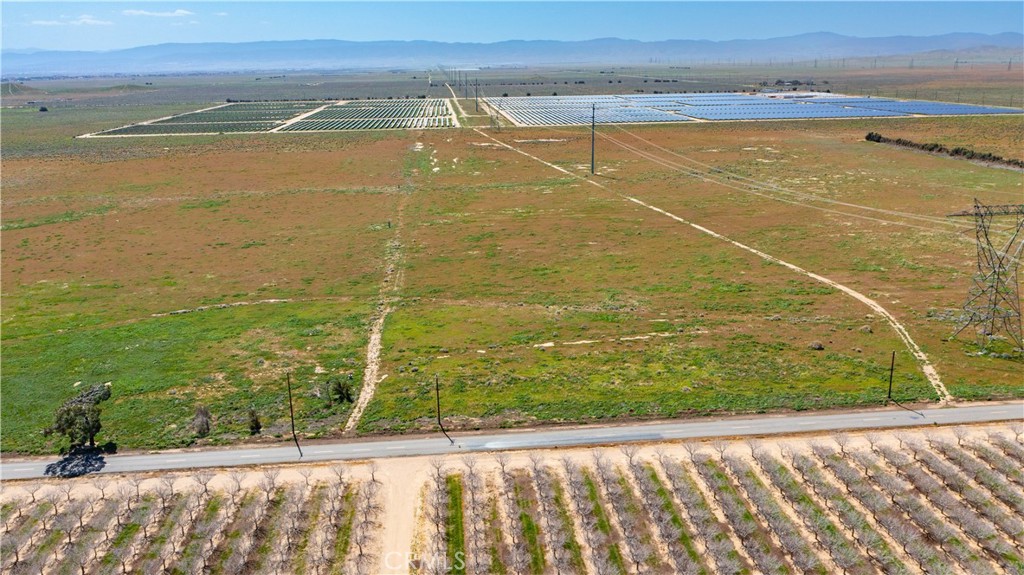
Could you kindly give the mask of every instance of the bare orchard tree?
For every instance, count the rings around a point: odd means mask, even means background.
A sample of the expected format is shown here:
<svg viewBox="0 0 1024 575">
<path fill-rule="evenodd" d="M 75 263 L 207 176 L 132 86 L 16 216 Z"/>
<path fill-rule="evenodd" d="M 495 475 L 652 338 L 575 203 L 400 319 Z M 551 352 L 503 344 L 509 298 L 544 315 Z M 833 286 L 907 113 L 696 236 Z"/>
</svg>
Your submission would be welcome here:
<svg viewBox="0 0 1024 575">
<path fill-rule="evenodd" d="M 55 491 L 51 491 L 43 498 L 50 506 L 50 510 L 52 514 L 52 519 L 55 520 L 60 516 L 60 508 L 62 503 L 60 494 Z M 44 524 L 44 530 L 47 528 Z"/>
<path fill-rule="evenodd" d="M 632 466 L 636 464 L 636 459 L 639 453 L 640 449 L 636 444 L 624 444 L 620 446 L 620 451 L 627 457 L 629 466 Z"/>
<path fill-rule="evenodd" d="M 23 543 L 23 537 L 17 533 L 5 532 L 0 539 L 0 556 L 4 563 L 10 562 L 9 567 L 12 573 L 17 571 L 21 561 L 20 548 Z"/>
<path fill-rule="evenodd" d="M 136 501 L 142 500 L 141 488 L 142 478 L 137 476 L 133 476 L 128 479 L 128 484 L 134 492 L 134 497 Z"/>
<path fill-rule="evenodd" d="M 72 505 L 70 511 L 77 520 L 78 529 L 82 531 L 86 530 L 85 518 L 89 516 L 93 511 L 93 509 L 96 499 L 95 495 L 90 495 Z"/>
<path fill-rule="evenodd" d="M 136 501 L 134 488 L 127 484 L 122 484 L 117 489 L 117 496 L 123 503 L 128 513 L 133 512 L 132 505 Z"/>
<path fill-rule="evenodd" d="M 631 509 L 629 498 L 621 476 L 613 465 L 601 452 L 595 451 L 593 457 L 599 480 L 604 489 L 612 508 L 619 519 L 622 534 L 626 544 L 626 552 L 637 573 L 645 573 L 647 561 L 653 556 L 653 551 L 648 543 L 643 539 L 642 534 L 645 526 L 638 521 Z M 634 452 L 632 461 L 636 461 Z"/>
<path fill-rule="evenodd" d="M 229 474 L 227 483 L 224 487 L 224 492 L 228 497 L 231 503 L 231 507 L 236 507 L 239 502 L 239 497 L 241 490 L 241 479 L 233 473 Z"/>
<path fill-rule="evenodd" d="M 537 497 L 540 509 L 545 525 L 544 530 L 550 543 L 549 547 L 554 561 L 553 567 L 558 574 L 572 572 L 571 557 L 566 545 L 569 540 L 562 518 L 555 501 L 555 491 L 543 457 L 540 453 L 534 452 L 530 456 L 532 473 L 537 492 Z"/>
<path fill-rule="evenodd" d="M 375 554 L 373 548 L 376 530 L 379 526 L 379 518 L 382 508 L 376 497 L 377 490 L 371 482 L 362 482 L 356 494 L 355 513 L 352 543 L 356 546 L 356 554 L 354 558 L 357 573 L 364 574 L 369 574 L 372 567 L 375 562 Z"/>
<path fill-rule="evenodd" d="M 91 481 L 91 486 L 99 492 L 99 499 L 102 501 L 106 501 L 107 496 L 106 491 L 110 486 L 111 482 L 109 478 L 102 476 L 98 476 Z"/>
<path fill-rule="evenodd" d="M 683 448 L 686 452 L 691 463 L 696 463 L 697 456 L 701 451 L 701 445 L 695 442 L 683 442 Z"/>
<path fill-rule="evenodd" d="M 478 469 L 478 463 L 475 457 L 467 455 L 461 459 L 467 470 L 464 475 L 465 488 L 464 493 L 468 500 L 468 507 L 465 521 L 468 538 L 468 553 L 466 559 L 467 573 L 486 573 L 489 567 L 489 558 L 487 536 L 487 525 L 488 517 L 484 481 Z"/>
<path fill-rule="evenodd" d="M 344 465 L 340 464 L 335 464 L 329 468 L 329 472 L 334 479 L 334 482 L 338 484 L 346 484 L 347 471 Z"/>
<path fill-rule="evenodd" d="M 268 469 L 263 471 L 261 478 L 257 481 L 257 486 L 264 494 L 268 504 L 273 498 L 277 488 L 280 470 L 276 469 Z"/>
<path fill-rule="evenodd" d="M 727 441 L 720 439 L 716 439 L 711 442 L 711 446 L 719 455 L 720 459 L 724 457 L 724 452 L 728 449 L 729 445 Z"/>
<path fill-rule="evenodd" d="M 430 541 L 432 562 L 436 562 L 437 558 L 445 556 L 447 543 L 447 529 L 449 502 L 445 471 L 445 463 L 443 457 L 433 457 L 428 461 L 433 470 L 431 481 L 427 494 L 426 511 L 427 516 L 434 528 Z M 430 566 L 434 569 L 441 568 L 438 566 Z"/>
<path fill-rule="evenodd" d="M 953 428 L 953 433 L 957 441 L 958 446 L 962 447 L 963 441 L 968 438 L 970 433 L 968 428 L 961 426 L 957 426 Z"/>
<path fill-rule="evenodd" d="M 903 431 L 893 434 L 897 441 L 900 449 L 905 449 L 905 444 L 909 439 L 909 435 Z"/>
<path fill-rule="evenodd" d="M 172 490 L 164 483 L 159 483 L 153 490 L 154 493 L 159 501 L 161 510 L 162 512 L 166 512 L 169 506 L 173 496 Z"/>
<path fill-rule="evenodd" d="M 846 433 L 838 432 L 840 433 L 834 433 L 832 436 L 833 441 L 837 444 L 843 457 L 847 457 L 847 448 L 851 441 L 851 437 Z"/>
<path fill-rule="evenodd" d="M 605 551 L 610 548 L 611 543 L 608 537 L 597 526 L 594 506 L 588 495 L 586 481 L 581 470 L 577 464 L 567 457 L 563 457 L 561 461 L 565 474 L 567 491 L 574 504 L 577 516 L 583 528 L 582 533 L 589 548 L 593 550 L 592 561 L 597 575 L 612 574 L 615 570 Z"/>
<path fill-rule="evenodd" d="M 1017 442 L 1020 443 L 1024 442 L 1024 423 L 1018 422 L 1014 422 L 1010 427 L 1010 429 L 1013 433 Z"/>
<path fill-rule="evenodd" d="M 75 488 L 75 484 L 70 482 L 65 482 L 58 485 L 57 490 L 65 496 L 67 503 L 71 503 L 72 499 L 71 495 Z"/>
<path fill-rule="evenodd" d="M 882 437 L 879 433 L 875 432 L 869 432 L 865 437 L 869 444 L 871 450 L 875 450 L 877 445 L 882 441 Z"/>
<path fill-rule="evenodd" d="M 192 479 L 200 488 L 204 497 L 209 497 L 209 485 L 214 477 L 214 473 L 208 470 L 201 470 L 192 475 Z"/>
<path fill-rule="evenodd" d="M 640 496 L 646 510 L 650 515 L 651 522 L 656 526 L 667 549 L 669 558 L 677 574 L 684 575 L 693 575 L 697 573 L 700 565 L 689 557 L 687 551 L 680 542 L 681 538 L 684 533 L 683 529 L 676 525 L 670 511 L 666 510 L 664 503 L 659 493 L 659 488 L 652 477 L 650 468 L 638 463 L 629 467 L 637 486 Z"/>
<path fill-rule="evenodd" d="M 747 447 L 752 458 L 756 456 L 764 451 L 764 447 L 763 443 L 759 440 L 755 439 L 748 439 L 743 442 Z"/>
<path fill-rule="evenodd" d="M 498 453 L 495 458 L 499 465 L 502 484 L 501 493 L 504 497 L 504 501 L 506 512 L 506 519 L 505 532 L 510 540 L 509 550 L 510 554 L 509 562 L 513 572 L 518 573 L 525 573 L 530 560 L 523 536 L 522 516 L 523 512 L 515 492 L 515 480 L 510 467 L 510 456 L 506 453 Z"/>
<path fill-rule="evenodd" d="M 505 452 L 499 452 L 494 455 L 494 457 L 500 468 L 502 476 L 507 473 L 507 468 L 511 460 L 511 458 L 509 454 Z"/>
<path fill-rule="evenodd" d="M 175 489 L 176 477 L 172 475 L 165 475 L 159 479 L 161 485 L 164 486 L 172 498 L 176 494 Z"/>
<path fill-rule="evenodd" d="M 30 498 L 30 503 L 34 505 L 37 501 L 37 494 L 46 486 L 41 483 L 34 482 L 29 484 L 22 487 L 22 488 Z"/>
<path fill-rule="evenodd" d="M 55 524 L 58 530 L 62 531 L 66 537 L 65 548 L 71 548 L 73 544 L 73 536 L 76 532 L 76 525 L 80 521 L 84 524 L 84 518 L 88 513 L 84 503 L 80 501 L 76 501 L 67 506 L 60 515 L 57 516 Z M 59 550 L 55 550 L 55 557 L 59 557 Z"/>
</svg>

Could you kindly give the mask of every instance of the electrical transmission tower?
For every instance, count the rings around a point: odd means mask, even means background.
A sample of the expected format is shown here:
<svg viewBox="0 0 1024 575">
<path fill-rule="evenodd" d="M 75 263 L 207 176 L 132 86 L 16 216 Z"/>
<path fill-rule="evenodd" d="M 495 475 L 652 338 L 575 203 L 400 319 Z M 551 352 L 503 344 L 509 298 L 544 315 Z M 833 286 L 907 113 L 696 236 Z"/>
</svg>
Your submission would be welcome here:
<svg viewBox="0 0 1024 575">
<path fill-rule="evenodd" d="M 967 300 L 963 307 L 964 312 L 961 323 L 953 337 L 972 325 L 977 329 L 980 346 L 985 350 L 991 337 L 1001 332 L 1011 340 L 1018 351 L 1024 349 L 1019 286 L 1019 266 L 1024 246 L 1024 205 L 998 205 L 988 206 L 980 204 L 976 198 L 973 209 L 951 214 L 950 217 L 974 217 L 977 248 L 977 272 Z M 998 244 L 993 243 L 991 226 L 993 219 L 1002 216 L 1015 216 L 1015 225 L 1008 229 L 1009 238 Z"/>
</svg>

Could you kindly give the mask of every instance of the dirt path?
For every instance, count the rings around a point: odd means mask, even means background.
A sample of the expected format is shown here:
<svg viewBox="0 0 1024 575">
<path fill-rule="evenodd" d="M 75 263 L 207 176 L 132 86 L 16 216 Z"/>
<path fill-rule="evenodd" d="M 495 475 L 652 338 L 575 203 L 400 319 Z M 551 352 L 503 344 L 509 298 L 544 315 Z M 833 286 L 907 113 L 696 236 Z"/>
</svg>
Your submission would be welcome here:
<svg viewBox="0 0 1024 575">
<path fill-rule="evenodd" d="M 405 574 L 410 572 L 407 553 L 414 550 L 414 534 L 422 500 L 422 491 L 418 488 L 427 482 L 429 475 L 429 468 L 426 457 L 403 460 L 381 461 L 377 477 L 383 484 L 381 494 L 385 503 L 381 520 L 380 546 L 382 553 L 378 566 L 379 574 Z"/>
<path fill-rule="evenodd" d="M 638 199 L 613 190 L 601 183 L 590 179 L 583 178 L 572 172 L 543 160 L 524 151 L 499 140 L 478 129 L 473 129 L 479 134 L 510 150 L 518 153 L 572 177 L 589 183 L 605 191 L 656 212 L 755 255 L 765 260 L 785 267 L 793 271 L 834 288 L 863 303 L 880 315 L 887 321 L 921 365 L 921 369 L 938 395 L 940 404 L 945 404 L 953 399 L 946 389 L 937 372 L 927 356 L 910 336 L 905 326 L 876 301 L 857 291 L 835 281 L 797 266 L 739 242 Z"/>
<path fill-rule="evenodd" d="M 339 101 L 329 103 L 289 119 L 285 121 L 281 124 L 268 132 L 269 133 L 277 133 L 296 123 L 309 117 L 329 107 L 342 104 L 346 102 L 344 99 Z"/>
<path fill-rule="evenodd" d="M 381 344 L 384 325 L 387 317 L 393 309 L 393 303 L 403 282 L 404 275 L 401 269 L 402 252 L 401 233 L 404 221 L 404 210 L 407 202 L 408 194 L 404 194 L 399 201 L 394 236 L 387 245 L 385 257 L 385 272 L 379 292 L 379 300 L 370 330 L 363 381 L 358 398 L 354 406 L 344 429 L 344 434 L 351 435 L 375 392 L 377 384 L 386 376 L 379 377 Z"/>
<path fill-rule="evenodd" d="M 452 101 L 455 107 L 458 111 L 458 116 L 465 117 L 468 115 L 466 113 L 459 103 L 459 99 L 451 85 L 445 82 L 445 84 L 452 96 Z M 457 127 L 460 126 L 456 118 L 455 122 Z"/>
</svg>

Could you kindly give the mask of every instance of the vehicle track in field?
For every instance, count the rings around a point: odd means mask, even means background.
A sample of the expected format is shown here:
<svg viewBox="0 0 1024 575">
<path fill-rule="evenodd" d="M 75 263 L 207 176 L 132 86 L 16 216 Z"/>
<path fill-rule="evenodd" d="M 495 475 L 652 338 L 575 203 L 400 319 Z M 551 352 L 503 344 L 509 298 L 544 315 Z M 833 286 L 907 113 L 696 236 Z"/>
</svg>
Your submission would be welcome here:
<svg viewBox="0 0 1024 575">
<path fill-rule="evenodd" d="M 382 336 L 385 322 L 393 307 L 404 279 L 401 263 L 402 257 L 401 231 L 404 223 L 404 210 L 410 194 L 403 194 L 398 203 L 394 235 L 387 245 L 384 261 L 385 271 L 379 291 L 379 298 L 369 333 L 363 381 L 360 391 L 343 431 L 344 435 L 352 435 L 364 411 L 373 397 L 377 385 L 383 378 L 379 376 L 380 368 L 380 355 L 382 347 Z"/>
<path fill-rule="evenodd" d="M 616 125 L 619 130 L 664 153 L 680 159 L 674 161 L 602 134 L 602 138 L 623 148 L 660 165 L 702 180 L 720 185 L 745 193 L 773 200 L 840 215 L 888 224 L 894 224 L 940 234 L 954 233 L 953 238 L 957 241 L 977 245 L 977 239 L 964 234 L 975 229 L 972 225 L 944 217 L 924 215 L 845 202 L 761 181 L 721 169 L 670 150 L 626 130 L 622 126 Z M 889 219 L 815 205 L 813 203 L 823 203 L 842 208 L 871 212 L 880 216 L 888 216 L 900 219 Z M 991 230 L 993 236 L 1009 236 L 1013 231 L 1009 228 Z M 944 229 L 928 227 L 900 220 L 911 220 L 948 227 Z M 1008 258 L 1017 260 L 1011 253 Z M 694 167 L 680 162 L 690 162 Z"/>
<path fill-rule="evenodd" d="M 452 96 L 452 104 L 454 105 L 454 109 L 457 109 L 457 114 L 453 114 L 453 122 L 455 123 L 455 127 L 460 127 L 460 124 L 457 120 L 458 117 L 467 117 L 466 113 L 459 102 L 459 99 L 451 85 L 445 82 L 445 87 L 447 87 Z"/>
<path fill-rule="evenodd" d="M 474 131 L 502 146 L 579 180 L 584 181 L 616 196 L 656 212 L 759 257 L 765 260 L 785 267 L 793 271 L 836 289 L 861 302 L 883 317 L 896 333 L 919 363 L 922 371 L 938 395 L 940 404 L 947 403 L 953 399 L 945 387 L 938 373 L 927 356 L 912 338 L 904 325 L 878 302 L 851 288 L 821 275 L 812 272 L 729 238 L 710 229 L 690 221 L 636 198 L 614 190 L 606 185 L 591 179 L 584 178 L 564 168 L 560 167 L 504 142 L 475 127 Z"/>
<path fill-rule="evenodd" d="M 604 134 L 599 135 L 604 139 L 626 150 L 665 167 L 705 181 L 743 192 L 783 202 L 835 213 L 849 217 L 855 217 L 885 223 L 901 223 L 882 218 L 847 212 L 835 209 L 811 205 L 807 202 L 819 202 L 836 206 L 875 213 L 881 216 L 888 216 L 930 224 L 934 224 L 947 226 L 949 231 L 957 230 L 964 231 L 974 228 L 958 222 L 941 217 L 931 216 L 878 208 L 836 200 L 760 181 L 714 167 L 664 148 L 626 130 L 620 126 L 615 126 L 625 133 L 665 153 L 680 158 L 676 160 L 660 156 Z M 903 222 L 902 225 L 932 232 L 939 231 L 935 228 Z"/>
<path fill-rule="evenodd" d="M 620 125 L 613 125 L 620 131 L 676 159 L 665 157 L 614 138 L 605 133 L 598 132 L 597 136 L 613 144 L 662 166 L 708 183 L 717 184 L 737 191 L 803 207 L 853 218 L 916 229 L 933 233 L 952 234 L 955 240 L 976 245 L 976 239 L 963 234 L 972 231 L 974 227 L 966 223 L 939 216 L 931 216 L 881 208 L 837 200 L 746 177 L 688 157 L 663 147 L 627 130 Z M 556 129 L 556 131 L 578 136 L 578 132 Z M 997 234 L 1009 233 L 1009 230 L 996 230 Z M 816 203 L 824 203 L 834 207 L 823 206 Z"/>
</svg>

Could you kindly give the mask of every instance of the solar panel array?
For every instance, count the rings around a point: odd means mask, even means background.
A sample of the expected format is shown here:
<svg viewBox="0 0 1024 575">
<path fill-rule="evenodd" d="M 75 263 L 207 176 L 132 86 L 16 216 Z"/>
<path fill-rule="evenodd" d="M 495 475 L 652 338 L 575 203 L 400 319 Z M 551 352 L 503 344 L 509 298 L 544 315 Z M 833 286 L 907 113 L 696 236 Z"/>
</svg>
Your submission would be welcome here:
<svg viewBox="0 0 1024 575">
<path fill-rule="evenodd" d="M 526 107 L 506 110 L 505 113 L 516 118 L 517 123 L 525 125 L 577 125 L 588 124 L 593 121 L 600 124 L 617 123 L 636 123 L 659 122 L 690 121 L 689 118 L 650 108 L 601 108 L 561 106 L 533 109 Z"/>
<path fill-rule="evenodd" d="M 586 125 L 593 121 L 600 124 L 708 121 L 837 118 L 933 115 L 1023 114 L 1021 109 L 951 103 L 810 93 L 786 93 L 729 93 L 506 97 L 485 99 L 489 105 L 519 126 Z M 458 125 L 449 101 L 444 99 L 350 101 L 337 103 L 302 101 L 233 103 L 99 132 L 89 136 L 122 136 L 286 132 L 306 132 L 358 130 L 447 128 Z"/>
<path fill-rule="evenodd" d="M 894 111 L 878 110 L 863 108 L 850 108 L 823 104 L 819 105 L 807 103 L 788 103 L 780 102 L 765 105 L 761 104 L 749 105 L 719 105 L 697 106 L 678 112 L 686 115 L 707 120 L 743 120 L 788 119 L 837 118 L 848 117 L 893 116 L 901 116 L 906 115 Z"/>
<path fill-rule="evenodd" d="M 557 96 L 488 98 L 487 102 L 518 126 L 583 125 L 590 123 L 593 115 L 596 123 L 633 123 L 689 121 L 803 119 L 902 116 L 919 115 L 1018 114 L 1024 110 L 915 100 L 901 101 L 885 98 L 859 97 L 825 94 L 782 94 L 707 93 L 703 94 L 641 94 L 614 96 Z"/>
<path fill-rule="evenodd" d="M 105 131 L 94 135 L 97 136 L 146 136 L 169 135 L 190 135 L 236 133 L 254 133 L 267 132 L 281 124 L 274 122 L 250 122 L 234 121 L 232 122 L 213 122 L 168 124 L 164 123 L 136 124 Z"/>
<path fill-rule="evenodd" d="M 323 103 L 303 102 L 293 102 L 286 104 L 277 102 L 264 104 L 249 103 L 241 104 L 230 104 L 210 109 L 186 113 L 150 122 L 150 124 L 178 124 L 240 122 L 265 121 L 283 121 L 324 105 Z"/>
<path fill-rule="evenodd" d="M 242 133 L 262 133 L 275 131 L 318 131 L 443 128 L 455 126 L 454 116 L 446 99 L 417 99 L 413 100 L 377 100 L 351 101 L 334 104 L 322 102 L 270 102 L 234 103 L 100 132 L 92 136 L 122 136 Z"/>
<path fill-rule="evenodd" d="M 1022 113 L 1022 110 L 962 104 L 924 101 L 915 101 L 875 101 L 853 104 L 849 104 L 859 108 L 892 111 L 898 113 L 927 115 L 965 115 Z"/>
<path fill-rule="evenodd" d="M 381 129 L 414 129 L 452 127 L 454 124 L 452 112 L 446 100 L 440 99 L 420 99 L 416 100 L 374 100 L 346 102 L 325 108 L 283 127 L 278 131 L 307 131 Z"/>
<path fill-rule="evenodd" d="M 450 117 L 438 117 L 436 118 L 375 118 L 303 120 L 281 127 L 279 131 L 284 132 L 307 131 L 305 132 L 317 131 L 377 130 L 386 129 L 422 129 L 452 127 L 453 123 Z"/>
</svg>

